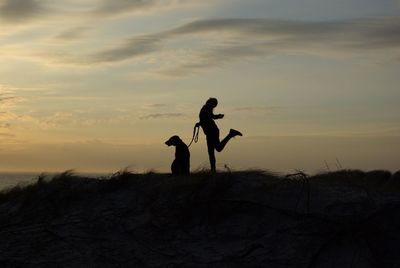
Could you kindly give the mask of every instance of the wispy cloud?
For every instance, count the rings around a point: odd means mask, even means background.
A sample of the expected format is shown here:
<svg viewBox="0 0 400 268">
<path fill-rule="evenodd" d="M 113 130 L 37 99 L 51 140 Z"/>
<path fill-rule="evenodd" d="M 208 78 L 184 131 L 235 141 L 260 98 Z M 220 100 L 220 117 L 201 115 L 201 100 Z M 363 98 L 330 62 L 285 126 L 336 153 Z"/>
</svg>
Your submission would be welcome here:
<svg viewBox="0 0 400 268">
<path fill-rule="evenodd" d="M 244 107 L 238 107 L 233 109 L 236 111 L 245 112 L 249 111 L 250 112 L 268 112 L 277 110 L 281 109 L 281 107 L 275 106 L 248 106 Z"/>
<path fill-rule="evenodd" d="M 15 23 L 28 21 L 39 16 L 44 15 L 48 10 L 42 5 L 40 1 L 34 0 L 0 0 L 0 19 L 6 22 Z"/>
<path fill-rule="evenodd" d="M 17 101 L 17 97 L 14 94 L 12 90 L 2 88 L 0 84 L 0 111 L 10 107 L 13 104 Z"/>
<path fill-rule="evenodd" d="M 153 114 L 148 114 L 140 117 L 140 119 L 160 119 L 169 118 L 184 117 L 184 114 L 182 113 L 155 113 Z"/>
<path fill-rule="evenodd" d="M 385 18 L 333 21 L 324 22 L 318 21 L 309 22 L 268 19 L 223 19 L 194 21 L 172 29 L 158 33 L 132 37 L 121 42 L 112 47 L 103 49 L 87 55 L 64 56 L 58 60 L 68 64 L 85 65 L 117 63 L 165 51 L 176 54 L 183 49 L 187 54 L 180 61 L 170 62 L 168 67 L 163 63 L 157 62 L 157 66 L 151 70 L 151 72 L 169 76 L 182 76 L 206 70 L 213 67 L 223 66 L 229 63 L 237 61 L 258 59 L 263 56 L 285 53 L 329 55 L 336 53 L 348 55 L 376 50 L 396 50 L 400 45 L 400 17 L 389 17 Z M 193 46 L 193 42 L 187 43 L 187 39 L 200 40 L 198 45 Z M 169 46 L 170 42 L 181 43 L 179 48 Z"/>
<path fill-rule="evenodd" d="M 126 13 L 130 11 L 135 11 L 139 10 L 148 9 L 155 6 L 155 5 L 159 4 L 160 1 L 156 0 L 126 0 L 122 1 L 106 0 L 102 0 L 99 7 L 94 10 L 93 13 L 99 15 L 114 15 L 122 13 Z"/>
<path fill-rule="evenodd" d="M 199 1 L 189 0 L 122 0 L 118 1 L 112 0 L 100 0 L 98 7 L 92 10 L 93 15 L 102 17 L 107 16 L 116 16 L 122 14 L 133 13 L 163 9 L 176 8 L 182 7 L 194 4 Z"/>
<path fill-rule="evenodd" d="M 168 106 L 166 104 L 160 103 L 156 103 L 152 104 L 148 104 L 147 106 L 151 108 L 158 108 Z"/>
<path fill-rule="evenodd" d="M 356 52 L 363 52 L 373 50 L 395 49 L 400 46 L 400 18 L 386 18 L 382 19 L 372 19 L 324 22 L 311 22 L 289 21 L 266 19 L 237 19 L 200 21 L 187 24 L 171 31 L 168 36 L 185 35 L 193 34 L 197 35 L 214 34 L 220 33 L 225 40 L 219 40 L 218 44 L 205 47 L 192 55 L 190 59 L 174 67 L 161 70 L 158 73 L 169 76 L 182 76 L 193 73 L 224 65 L 231 62 L 242 60 L 256 59 L 262 56 L 287 53 L 329 55 L 333 53 L 337 53 L 350 55 Z"/>
<path fill-rule="evenodd" d="M 190 7 L 194 5 L 198 5 L 200 1 L 192 0 L 121 0 L 117 1 L 113 0 L 87 0 L 83 1 L 69 0 L 52 1 L 48 0 L 0 0 L 0 21 L 12 24 L 19 23 L 30 23 L 35 19 L 42 19 L 51 16 L 57 18 L 65 19 L 66 16 L 75 20 L 88 19 L 93 19 L 97 20 L 121 15 L 154 12 L 171 9 L 185 7 Z M 202 2 L 212 2 L 206 0 Z"/>
<path fill-rule="evenodd" d="M 13 96 L 9 96 L 0 94 L 0 103 L 13 100 L 16 98 Z"/>
<path fill-rule="evenodd" d="M 9 138 L 14 137 L 15 137 L 15 135 L 10 133 L 1 133 L 0 131 L 0 136 Z"/>
<path fill-rule="evenodd" d="M 104 19 L 104 17 L 143 11 L 157 11 L 176 8 L 199 6 L 199 1 L 193 0 L 123 0 L 119 1 L 111 0 L 86 0 L 83 4 L 81 1 L 69 0 L 62 0 L 58 3 L 54 3 L 49 0 L 0 0 L 0 19 L 4 21 L 8 21 L 13 23 L 18 22 L 26 22 L 32 19 L 52 15 L 67 15 L 73 19 L 85 18 L 87 19 L 92 15 L 98 16 L 100 19 Z M 202 4 L 217 2 L 214 0 L 214 1 L 204 0 Z"/>
<path fill-rule="evenodd" d="M 113 48 L 97 52 L 78 59 L 77 61 L 83 64 L 103 63 L 107 63 L 118 62 L 128 60 L 137 57 L 145 55 L 160 49 L 159 45 L 160 39 L 156 36 L 141 36 L 143 37 L 138 37 L 127 40 L 118 46 Z"/>
<path fill-rule="evenodd" d="M 18 113 L 16 108 L 20 107 L 21 103 L 25 102 L 25 99 L 18 95 L 17 93 L 19 89 L 6 86 L 7 85 L 0 85 L 0 125 L 1 135 L 7 137 L 14 137 L 14 131 L 13 126 L 21 122 L 26 120 L 26 116 L 22 115 Z"/>
<path fill-rule="evenodd" d="M 84 35 L 89 29 L 89 27 L 81 26 L 77 27 L 74 27 L 66 30 L 56 35 L 55 38 L 56 39 L 63 41 L 67 41 L 76 40 L 82 38 Z"/>
<path fill-rule="evenodd" d="M 10 128 L 11 124 L 9 123 L 4 123 L 0 122 L 0 129 L 6 129 Z"/>
</svg>

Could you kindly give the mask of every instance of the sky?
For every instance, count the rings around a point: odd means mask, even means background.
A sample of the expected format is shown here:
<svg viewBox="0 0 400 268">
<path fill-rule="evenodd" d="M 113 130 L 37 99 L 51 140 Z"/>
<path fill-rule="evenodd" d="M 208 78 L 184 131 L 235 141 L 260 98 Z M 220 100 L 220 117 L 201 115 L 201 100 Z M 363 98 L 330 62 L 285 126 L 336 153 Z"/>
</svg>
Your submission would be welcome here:
<svg viewBox="0 0 400 268">
<path fill-rule="evenodd" d="M 236 170 L 258 168 L 284 173 L 299 170 L 314 173 L 344 168 L 369 170 L 376 169 L 399 170 L 400 153 L 400 0 L 201 0 L 0 0 L 0 171 L 26 171 L 49 172 L 73 169 L 83 172 L 113 172 L 126 167 L 138 172 L 154 171 L 167 172 L 174 157 L 174 149 L 163 144 L 171 135 L 178 135 L 188 144 L 191 139 L 193 126 L 198 120 L 199 110 L 209 97 L 216 97 L 220 102 L 214 113 L 225 113 L 225 118 L 217 122 L 223 136 L 232 128 L 240 130 L 245 136 L 233 139 L 223 152 L 217 154 L 217 168 Z M 200 142 L 191 146 L 191 170 L 209 167 L 204 134 L 200 133 Z"/>
</svg>

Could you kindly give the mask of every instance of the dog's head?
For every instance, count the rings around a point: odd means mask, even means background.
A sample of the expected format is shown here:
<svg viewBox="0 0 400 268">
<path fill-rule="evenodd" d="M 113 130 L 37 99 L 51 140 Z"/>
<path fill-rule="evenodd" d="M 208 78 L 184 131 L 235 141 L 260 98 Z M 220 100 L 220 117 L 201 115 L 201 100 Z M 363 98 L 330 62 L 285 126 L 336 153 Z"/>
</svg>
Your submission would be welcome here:
<svg viewBox="0 0 400 268">
<path fill-rule="evenodd" d="M 175 136 L 177 135 L 173 136 L 166 141 L 165 144 L 169 146 L 177 146 L 179 144 L 183 143 L 179 136 Z"/>
</svg>

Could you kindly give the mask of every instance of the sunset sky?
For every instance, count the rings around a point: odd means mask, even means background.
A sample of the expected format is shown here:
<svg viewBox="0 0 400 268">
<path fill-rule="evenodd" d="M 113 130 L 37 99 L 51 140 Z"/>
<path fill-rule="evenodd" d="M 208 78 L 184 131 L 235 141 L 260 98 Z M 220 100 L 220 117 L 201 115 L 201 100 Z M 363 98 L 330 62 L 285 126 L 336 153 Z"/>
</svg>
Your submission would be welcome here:
<svg viewBox="0 0 400 268">
<path fill-rule="evenodd" d="M 399 170 L 400 163 L 400 0 L 120 0 L 0 0 L 0 171 L 61 171 L 69 169 L 94 172 L 112 172 L 125 167 L 141 172 L 151 170 L 168 171 L 175 150 L 163 144 L 174 133 L 189 143 L 201 107 L 209 97 L 218 97 L 219 103 L 215 113 L 225 113 L 225 118 L 217 122 L 223 136 L 232 128 L 242 131 L 245 137 L 235 137 L 222 153 L 217 154 L 217 167 L 223 171 L 225 164 L 234 170 L 258 168 L 281 172 L 290 172 L 296 169 L 312 172 L 350 168 Z M 199 143 L 192 145 L 192 170 L 208 166 L 205 138 L 201 132 Z"/>
</svg>

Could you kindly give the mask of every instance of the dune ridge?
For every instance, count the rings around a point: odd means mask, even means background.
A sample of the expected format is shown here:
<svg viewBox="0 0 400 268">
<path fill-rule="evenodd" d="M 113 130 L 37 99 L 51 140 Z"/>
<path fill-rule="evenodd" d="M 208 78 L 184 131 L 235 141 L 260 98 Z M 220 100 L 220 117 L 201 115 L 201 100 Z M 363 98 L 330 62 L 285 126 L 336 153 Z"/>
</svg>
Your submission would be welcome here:
<svg viewBox="0 0 400 268">
<path fill-rule="evenodd" d="M 400 172 L 372 171 L 344 170 L 308 176 L 304 174 L 285 176 L 264 171 L 248 171 L 226 172 L 214 174 L 204 171 L 194 173 L 190 176 L 172 177 L 167 174 L 150 173 L 138 174 L 122 171 L 108 177 L 93 179 L 78 176 L 69 171 L 52 177 L 40 176 L 36 183 L 4 190 L 0 194 L 0 245 L 0 266 L 5 267 L 345 267 L 396 267 L 400 262 L 398 251 L 400 244 Z"/>
</svg>

